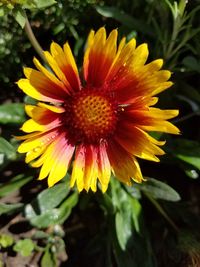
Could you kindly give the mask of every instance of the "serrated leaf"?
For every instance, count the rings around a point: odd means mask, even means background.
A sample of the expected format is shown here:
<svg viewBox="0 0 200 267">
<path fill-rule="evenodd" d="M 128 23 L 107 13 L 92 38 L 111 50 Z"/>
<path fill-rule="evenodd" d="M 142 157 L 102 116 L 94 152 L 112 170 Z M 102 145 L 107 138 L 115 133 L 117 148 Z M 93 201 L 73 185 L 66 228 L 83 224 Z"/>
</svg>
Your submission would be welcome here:
<svg viewBox="0 0 200 267">
<path fill-rule="evenodd" d="M 141 190 L 142 191 L 149 193 L 152 197 L 169 201 L 178 201 L 181 199 L 179 194 L 171 187 L 165 183 L 160 181 L 153 178 L 147 178 L 147 181 L 142 183 L 143 184 L 136 184 L 135 186 Z"/>
<path fill-rule="evenodd" d="M 4 214 L 11 213 L 15 212 L 19 210 L 23 207 L 24 204 L 22 203 L 10 204 L 0 203 L 0 215 Z"/>
<path fill-rule="evenodd" d="M 27 178 L 27 176 L 23 174 L 21 174 L 17 175 L 17 176 L 13 178 L 9 181 L 7 183 L 3 184 L 0 185 L 0 197 L 6 196 L 7 194 L 19 189 L 20 188 L 27 183 L 32 179 L 32 176 L 28 176 Z"/>
<path fill-rule="evenodd" d="M 0 123 L 3 124 L 22 124 L 25 120 L 24 104 L 18 103 L 10 103 L 8 104 L 4 104 L 0 106 Z"/>
<path fill-rule="evenodd" d="M 22 256 L 26 257 L 31 255 L 32 251 L 33 251 L 35 246 L 32 240 L 30 239 L 22 239 L 24 240 L 19 240 L 15 245 L 13 248 L 14 251 L 19 252 Z"/>
</svg>

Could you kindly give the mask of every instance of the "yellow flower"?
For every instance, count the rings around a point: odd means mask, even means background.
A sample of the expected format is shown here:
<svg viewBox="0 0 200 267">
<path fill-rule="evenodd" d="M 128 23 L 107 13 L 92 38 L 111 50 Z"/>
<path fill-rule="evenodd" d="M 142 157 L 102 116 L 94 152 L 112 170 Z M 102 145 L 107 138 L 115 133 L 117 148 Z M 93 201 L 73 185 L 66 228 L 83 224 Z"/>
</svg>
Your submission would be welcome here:
<svg viewBox="0 0 200 267">
<path fill-rule="evenodd" d="M 28 134 L 17 139 L 26 140 L 19 146 L 18 151 L 26 154 L 26 163 L 31 162 L 32 167 L 41 167 L 39 180 L 48 177 L 48 185 L 52 186 L 64 177 L 71 165 L 70 187 L 77 185 L 79 191 L 91 189 L 95 192 L 98 180 L 104 193 L 107 189 L 112 171 L 120 181 L 131 185 L 131 181 L 142 182 L 143 178 L 137 159 L 140 158 L 159 162 L 158 156 L 165 153 L 160 147 L 166 142 L 156 140 L 146 132 L 151 131 L 158 131 L 175 134 L 179 133 L 178 129 L 167 120 L 179 115 L 177 110 L 161 110 L 152 106 L 159 100 L 155 95 L 170 87 L 172 83 L 169 79 L 171 75 L 170 71 L 160 70 L 163 64 L 161 58 L 145 65 L 148 55 L 147 43 L 137 46 L 134 38 L 126 44 L 124 37 L 117 47 L 117 30 L 113 30 L 107 38 L 105 28 L 100 28 L 97 32 L 91 31 L 89 35 L 83 63 L 83 79 L 80 78 L 75 61 L 68 43 L 62 48 L 57 44 L 52 42 L 50 52 L 43 52 L 53 72 L 53 73 L 42 66 L 38 60 L 34 58 L 34 64 L 38 70 L 30 68 L 24 68 L 25 79 L 19 79 L 18 85 L 26 94 L 39 101 L 37 105 L 26 105 L 26 112 L 31 118 L 23 124 L 22 130 Z"/>
</svg>

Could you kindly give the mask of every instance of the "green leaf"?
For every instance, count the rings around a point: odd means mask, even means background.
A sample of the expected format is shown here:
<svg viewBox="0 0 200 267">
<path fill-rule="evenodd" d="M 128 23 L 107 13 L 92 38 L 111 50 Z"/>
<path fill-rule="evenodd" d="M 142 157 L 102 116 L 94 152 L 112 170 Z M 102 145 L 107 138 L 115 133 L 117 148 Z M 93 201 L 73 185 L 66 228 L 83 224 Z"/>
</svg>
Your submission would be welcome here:
<svg viewBox="0 0 200 267">
<path fill-rule="evenodd" d="M 198 61 L 197 60 L 195 57 L 191 56 L 188 56 L 183 59 L 183 64 L 187 67 L 190 69 L 188 70 L 200 72 L 200 62 Z"/>
<path fill-rule="evenodd" d="M 55 267 L 56 265 L 55 258 L 52 254 L 49 248 L 49 247 L 46 249 L 41 261 L 41 267 Z"/>
<path fill-rule="evenodd" d="M 76 191 L 71 195 L 63 202 L 59 208 L 59 216 L 56 223 L 61 224 L 69 217 L 71 213 L 73 208 L 77 205 L 79 197 L 78 191 L 77 193 Z"/>
<path fill-rule="evenodd" d="M 124 213 L 120 212 L 119 211 L 116 215 L 115 220 L 116 228 L 116 232 L 119 244 L 122 250 L 125 250 L 127 245 L 128 241 L 132 234 L 132 230 L 130 226 L 130 218 L 126 217 L 124 217 Z M 127 220 L 128 218 L 128 222 Z"/>
<path fill-rule="evenodd" d="M 10 246 L 14 243 L 14 240 L 12 236 L 10 235 L 4 234 L 0 234 L 0 247 L 6 248 Z"/>
<path fill-rule="evenodd" d="M 16 10 L 16 7 L 13 11 L 13 15 L 18 24 L 20 25 L 22 29 L 25 27 L 26 19 L 26 15 L 25 11 L 21 8 L 17 8 Z"/>
<path fill-rule="evenodd" d="M 24 104 L 18 103 L 10 103 L 8 104 L 4 104 L 0 106 L 0 123 L 3 124 L 22 124 L 25 120 Z"/>
<path fill-rule="evenodd" d="M 147 181 L 142 183 L 143 184 L 137 184 L 133 185 L 135 186 L 141 190 L 141 191 L 149 193 L 152 197 L 169 201 L 179 201 L 180 199 L 180 195 L 171 187 L 165 183 L 160 181 L 153 178 L 147 178 Z"/>
<path fill-rule="evenodd" d="M 199 175 L 197 171 L 193 169 L 189 168 L 185 167 L 187 168 L 184 168 L 184 170 L 187 176 L 191 178 L 191 179 L 195 179 L 199 178 Z"/>
<path fill-rule="evenodd" d="M 177 139 L 173 141 L 173 145 L 174 146 L 170 147 L 170 151 L 172 152 L 175 157 L 193 166 L 199 170 L 200 170 L 200 143 L 195 141 L 184 139 Z"/>
<path fill-rule="evenodd" d="M 38 9 L 43 8 L 44 8 L 48 7 L 57 3 L 55 0 L 39 0 L 35 1 L 37 8 L 40 8 Z"/>
<path fill-rule="evenodd" d="M 189 97 L 192 100 L 196 102 L 199 102 L 200 104 L 200 92 L 198 92 L 198 90 L 185 82 L 181 82 L 180 85 L 181 89 L 182 88 L 181 90 L 183 93 L 185 97 Z M 200 109 L 199 107 L 198 109 Z"/>
<path fill-rule="evenodd" d="M 130 200 L 132 208 L 131 209 L 132 212 L 131 213 L 134 225 L 136 232 L 138 232 L 139 234 L 140 230 L 140 226 L 139 219 L 141 215 L 142 209 L 141 205 L 137 199 L 133 198 L 130 199 Z"/>
<path fill-rule="evenodd" d="M 0 17 L 4 16 L 5 12 L 4 13 L 4 8 L 2 7 L 0 7 Z"/>
<path fill-rule="evenodd" d="M 96 11 L 101 15 L 108 18 L 112 18 L 118 21 L 124 25 L 128 27 L 132 30 L 136 30 L 136 31 L 144 33 L 148 35 L 154 35 L 151 28 L 143 21 L 136 19 L 115 7 L 103 6 L 96 6 Z"/>
<path fill-rule="evenodd" d="M 7 140 L 2 137 L 0 137 L 0 154 L 3 156 L 2 159 L 3 162 L 2 163 L 4 162 L 4 155 L 5 155 L 7 159 L 11 160 L 15 160 L 16 158 L 16 150 Z"/>
<path fill-rule="evenodd" d="M 65 198 L 69 193 L 70 189 L 70 188 L 68 185 L 68 184 L 62 182 L 62 183 L 56 185 L 50 188 L 48 188 L 43 191 L 38 195 L 36 199 L 33 203 L 33 208 L 39 209 L 39 212 L 42 213 L 48 210 L 50 210 L 58 206 Z"/>
<path fill-rule="evenodd" d="M 28 219 L 30 219 L 30 223 L 34 226 L 38 227 L 39 228 L 45 228 L 51 225 L 53 225 L 57 224 L 57 221 L 59 217 L 59 210 L 57 209 L 53 209 L 45 212 L 40 215 L 37 215 L 30 217 L 27 216 Z M 26 212 L 28 215 L 27 209 Z"/>
<path fill-rule="evenodd" d="M 0 203 L 0 215 L 4 214 L 11 213 L 15 212 L 19 210 L 23 207 L 24 204 L 22 203 L 10 204 Z"/>
<path fill-rule="evenodd" d="M 14 251 L 18 252 L 23 256 L 25 257 L 30 256 L 35 247 L 35 245 L 31 239 L 22 239 L 24 240 L 20 240 L 15 244 L 14 248 L 13 246 Z"/>
<path fill-rule="evenodd" d="M 78 200 L 78 193 L 76 192 L 74 192 L 70 197 L 65 200 L 59 208 L 55 208 L 44 212 L 40 215 L 33 216 L 30 220 L 31 224 L 38 227 L 39 228 L 45 228 L 51 225 L 60 224 L 61 224 L 68 218 L 71 213 L 73 207 L 77 204 Z"/>
<path fill-rule="evenodd" d="M 50 225 L 58 224 L 64 222 L 71 213 L 72 208 L 77 204 L 78 200 L 78 193 L 74 192 L 72 195 L 65 199 L 69 192 L 69 186 L 66 185 L 66 183 L 61 183 L 51 188 L 49 188 L 40 193 L 36 199 L 30 204 L 26 205 L 25 210 L 25 216 L 29 219 L 31 224 L 40 228 L 44 228 Z M 64 200 L 64 201 L 57 209 L 56 207 Z"/>
<path fill-rule="evenodd" d="M 141 209 L 140 206 L 139 202 L 131 196 L 130 195 L 121 185 L 117 180 L 112 179 L 111 182 L 111 193 L 112 201 L 116 207 L 117 212 L 116 213 L 115 219 L 115 223 L 117 239 L 122 250 L 126 250 L 128 243 L 132 237 L 134 232 L 134 227 L 137 232 L 139 231 L 139 218 Z"/>
<path fill-rule="evenodd" d="M 23 174 L 21 174 L 17 175 L 17 176 L 13 178 L 9 181 L 7 183 L 3 184 L 0 185 L 0 197 L 6 196 L 7 194 L 19 189 L 20 188 L 27 183 L 32 179 L 32 176 L 28 176 L 27 178 L 27 176 Z"/>
</svg>

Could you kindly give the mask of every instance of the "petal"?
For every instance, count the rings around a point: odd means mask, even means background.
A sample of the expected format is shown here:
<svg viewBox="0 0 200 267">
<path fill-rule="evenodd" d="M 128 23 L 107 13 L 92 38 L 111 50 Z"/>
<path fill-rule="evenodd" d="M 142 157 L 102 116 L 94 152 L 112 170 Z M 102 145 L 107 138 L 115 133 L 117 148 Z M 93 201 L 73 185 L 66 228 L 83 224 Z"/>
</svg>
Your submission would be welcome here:
<svg viewBox="0 0 200 267">
<path fill-rule="evenodd" d="M 158 155 L 163 155 L 164 151 L 157 146 L 155 140 L 153 143 L 153 138 L 150 138 L 148 134 L 136 127 L 125 122 L 122 124 L 120 124 L 120 128 L 116 133 L 115 140 L 126 150 L 131 154 L 134 156 L 140 157 L 141 158 L 158 162 L 160 160 L 155 156 Z"/>
<path fill-rule="evenodd" d="M 117 178 L 123 182 L 129 185 L 131 184 L 130 178 L 131 180 L 131 178 L 135 181 L 140 183 L 143 179 L 144 180 L 138 163 L 136 159 L 132 156 L 116 142 L 114 141 L 108 143 L 108 148 L 107 148 L 109 160 L 111 163 L 112 168 L 116 177 Z"/>
<path fill-rule="evenodd" d="M 71 88 L 70 84 L 66 78 L 66 77 L 62 71 L 59 66 L 59 62 L 57 62 L 51 54 L 47 51 L 45 51 L 44 54 L 48 63 L 53 71 L 56 75 L 65 85 L 68 91 L 71 92 L 72 90 L 72 86 Z"/>
<path fill-rule="evenodd" d="M 69 44 L 67 42 L 64 46 L 64 51 L 57 43 L 53 42 L 52 43 L 50 49 L 51 50 L 51 54 L 54 60 L 56 61 L 59 68 L 65 76 L 65 77 L 74 91 L 76 91 L 80 89 L 80 82 L 79 78 L 78 71 L 73 55 L 70 48 Z"/>
<path fill-rule="evenodd" d="M 25 109 L 28 114 L 32 119 L 26 121 L 23 125 L 21 129 L 25 132 L 43 131 L 47 131 L 51 129 L 59 127 L 61 125 L 62 121 L 61 121 L 59 113 L 63 112 L 63 109 L 58 107 L 47 105 L 38 102 L 38 106 L 26 105 Z M 56 111 L 57 113 L 53 112 Z"/>
<path fill-rule="evenodd" d="M 33 167 L 37 167 L 42 166 L 38 179 L 41 180 L 45 178 L 49 175 L 48 180 L 48 186 L 52 186 L 60 180 L 65 176 L 69 166 L 72 157 L 74 152 L 74 146 L 70 145 L 64 134 L 62 134 L 56 138 L 47 148 L 43 155 L 36 161 L 32 164 Z"/>
<path fill-rule="evenodd" d="M 88 74 L 89 57 L 90 50 L 92 45 L 94 41 L 94 37 L 95 33 L 93 30 L 91 30 L 88 36 L 86 44 L 86 49 L 84 55 L 83 67 L 84 79 L 87 80 Z"/>
<path fill-rule="evenodd" d="M 28 79 L 20 79 L 17 83 L 18 87 L 26 94 L 30 96 L 35 99 L 40 100 L 38 101 L 55 102 L 62 102 L 64 101 L 60 99 L 60 100 L 54 98 L 54 95 L 52 98 L 52 94 L 50 97 L 48 92 L 42 88 L 37 89 L 33 87 Z"/>
<path fill-rule="evenodd" d="M 148 126 L 144 125 L 144 127 L 142 124 L 141 129 L 142 129 L 146 131 L 151 131 L 162 132 L 174 134 L 180 134 L 180 130 L 175 126 L 171 123 L 167 121 L 160 120 L 156 120 L 152 122 L 151 125 L 146 125 Z"/>
<path fill-rule="evenodd" d="M 45 131 L 46 127 L 44 125 L 38 124 L 38 123 L 31 119 L 28 120 L 24 123 L 20 129 L 25 132 L 28 133 L 29 133 L 37 131 Z"/>
<path fill-rule="evenodd" d="M 112 59 L 110 59 L 106 53 L 108 53 L 108 51 L 104 53 L 104 49 L 106 46 L 106 32 L 104 26 L 97 31 L 93 38 L 93 42 L 91 46 L 89 51 L 87 51 L 88 55 L 87 57 L 87 61 L 83 63 L 86 63 L 86 67 L 84 64 L 83 68 L 88 70 L 84 70 L 84 73 L 87 73 L 87 77 L 85 77 L 85 79 L 88 85 L 95 86 L 100 86 L 104 81 L 100 78 L 106 75 L 106 71 L 110 68 L 109 67 L 112 63 Z M 109 43 L 110 45 L 110 41 L 108 41 Z M 108 49 L 108 44 L 107 47 Z"/>
<path fill-rule="evenodd" d="M 58 130 L 56 129 L 43 133 L 36 133 L 30 134 L 20 137 L 16 138 L 19 139 L 26 139 L 23 143 L 22 142 L 18 148 L 18 152 L 21 153 L 25 153 L 32 150 L 37 149 L 39 149 L 44 146 L 46 147 L 47 146 L 55 139 L 58 134 Z"/>
<path fill-rule="evenodd" d="M 61 81 L 58 79 L 57 78 L 53 73 L 48 70 L 43 66 L 42 65 L 35 57 L 33 60 L 33 62 L 38 70 L 42 73 L 43 73 L 46 78 L 47 78 L 55 84 L 61 88 L 65 91 L 68 92 L 67 88 L 65 86 L 62 81 Z"/>
<path fill-rule="evenodd" d="M 127 67 L 125 67 L 132 56 L 134 52 L 136 45 L 136 40 L 134 39 L 132 39 L 125 45 L 123 41 L 123 43 L 121 43 L 121 46 L 119 45 L 118 51 L 113 63 L 106 78 L 106 82 L 111 82 L 109 83 L 115 84 L 116 81 L 120 79 L 119 78 L 124 76 L 124 72 L 127 72 Z"/>
<path fill-rule="evenodd" d="M 180 132 L 178 128 L 171 123 L 167 121 L 166 120 L 166 119 L 170 119 L 178 115 L 178 111 L 176 110 L 162 110 L 155 108 L 149 108 L 147 112 L 147 110 L 135 110 L 133 104 L 125 109 L 125 111 L 123 114 L 123 119 L 130 122 L 144 130 L 151 131 L 158 131 L 175 134 L 179 134 Z"/>
<path fill-rule="evenodd" d="M 55 113 L 64 113 L 65 111 L 65 109 L 64 108 L 60 106 L 56 106 L 50 105 L 43 103 L 38 103 L 38 106 L 45 108 Z"/>
<path fill-rule="evenodd" d="M 135 49 L 133 56 L 131 58 L 131 65 L 130 67 L 132 67 L 134 71 L 135 70 L 142 67 L 145 64 L 148 57 L 149 51 L 148 53 L 148 48 L 147 44 L 144 43 L 140 45 Z"/>
<path fill-rule="evenodd" d="M 93 192 L 96 192 L 96 183 L 98 174 L 97 157 L 97 150 L 95 146 L 91 145 L 87 145 L 86 147 L 85 154 L 85 161 L 84 180 L 84 189 L 87 191 L 91 188 Z"/>
<path fill-rule="evenodd" d="M 79 192 L 83 190 L 84 188 L 87 192 L 90 188 L 95 192 L 96 190 L 96 186 L 98 173 L 97 156 L 97 150 L 94 146 L 90 145 L 80 145 L 77 149 L 76 151 L 75 158 L 73 165 L 73 167 L 70 185 L 71 187 L 74 186 L 74 185 L 76 181 L 77 187 Z"/>
<path fill-rule="evenodd" d="M 52 154 L 52 158 L 54 158 L 54 161 L 52 165 L 51 166 L 48 178 L 48 186 L 50 187 L 52 186 L 63 178 L 66 174 L 68 170 L 72 157 L 74 153 L 75 147 L 68 143 L 68 142 L 64 136 L 62 136 L 55 146 L 55 149 Z"/>
<path fill-rule="evenodd" d="M 79 192 L 83 190 L 84 186 L 84 178 L 85 160 L 85 148 L 83 145 L 79 145 L 76 149 L 74 163 L 73 161 L 73 166 L 71 178 L 70 183 L 70 187 L 73 187 L 76 181 L 77 187 Z"/>
<path fill-rule="evenodd" d="M 24 68 L 24 74 L 28 80 L 29 80 L 31 85 L 36 88 L 39 92 L 47 94 L 46 96 L 49 96 L 56 99 L 61 100 L 67 96 L 66 92 L 67 92 L 66 88 L 64 87 L 62 83 L 58 84 L 54 82 L 47 77 L 41 72 L 33 69 L 31 68 Z"/>
<path fill-rule="evenodd" d="M 99 147 L 98 163 L 99 167 L 99 178 L 98 176 L 101 186 L 102 192 L 104 193 L 107 189 L 110 180 L 111 174 L 111 167 L 107 152 L 106 145 L 105 143 L 101 143 Z"/>
</svg>

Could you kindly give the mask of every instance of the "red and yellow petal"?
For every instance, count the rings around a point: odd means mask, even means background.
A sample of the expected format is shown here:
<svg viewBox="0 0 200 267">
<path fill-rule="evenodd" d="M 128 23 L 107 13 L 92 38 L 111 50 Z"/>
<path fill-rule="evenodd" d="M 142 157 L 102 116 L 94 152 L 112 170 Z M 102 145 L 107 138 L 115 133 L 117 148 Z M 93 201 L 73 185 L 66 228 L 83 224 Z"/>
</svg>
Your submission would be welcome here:
<svg viewBox="0 0 200 267">
<path fill-rule="evenodd" d="M 65 137 L 64 135 L 60 137 L 60 138 L 55 145 L 54 150 L 51 156 L 52 159 L 53 157 L 53 163 L 50 167 L 50 169 L 48 179 L 48 186 L 50 187 L 52 186 L 63 178 L 66 174 L 70 165 L 72 157 L 74 153 L 75 147 L 68 143 L 68 141 Z"/>
<path fill-rule="evenodd" d="M 65 88 L 62 83 L 57 83 L 53 81 L 47 77 L 41 72 L 33 69 L 31 68 L 24 68 L 24 73 L 27 79 L 31 85 L 32 86 L 40 93 L 46 95 L 44 96 L 49 97 L 56 101 L 63 102 L 63 99 L 65 99 L 67 94 L 65 93 L 67 92 Z"/>
<path fill-rule="evenodd" d="M 155 144 L 155 142 L 152 142 L 152 138 L 149 137 L 149 135 L 140 129 L 130 124 L 124 122 L 124 123 L 121 124 L 120 129 L 116 132 L 115 139 L 127 152 L 134 156 L 140 157 L 140 158 L 154 161 L 158 162 L 160 160 L 155 156 L 159 155 L 163 155 L 164 151 Z M 157 144 L 159 143 L 158 141 Z"/>
<path fill-rule="evenodd" d="M 61 122 L 59 114 L 64 112 L 63 108 L 61 107 L 51 106 L 46 104 L 40 103 L 38 103 L 38 106 L 27 105 L 26 104 L 25 109 L 27 113 L 31 118 L 24 123 L 21 128 L 24 132 L 28 132 L 27 133 L 40 131 L 41 132 L 45 132 L 58 127 L 61 125 Z"/>
<path fill-rule="evenodd" d="M 97 150 L 95 146 L 89 145 L 80 145 L 77 149 L 76 151 L 71 178 L 70 184 L 71 188 L 75 183 L 76 182 L 79 192 L 83 190 L 84 188 L 87 192 L 90 188 L 95 192 L 96 190 L 98 173 L 97 154 Z"/>
<path fill-rule="evenodd" d="M 37 132 L 25 135 L 26 136 L 15 137 L 19 140 L 25 140 L 24 142 L 19 145 L 18 150 L 19 153 L 26 153 L 33 150 L 37 150 L 44 146 L 46 147 L 47 146 L 58 136 L 58 129 L 54 129 L 47 132 L 41 133 L 42 132 Z"/>
<path fill-rule="evenodd" d="M 49 53 L 45 52 L 45 54 L 47 57 L 47 59 L 51 65 L 52 69 L 53 69 L 60 79 L 66 83 L 66 81 L 69 83 L 73 91 L 81 90 L 80 89 L 80 83 L 78 71 L 74 58 L 68 43 L 65 44 L 63 50 L 57 43 L 53 42 L 52 43 L 50 49 L 51 53 L 51 57 Z M 63 76 L 64 73 L 65 79 Z"/>
<path fill-rule="evenodd" d="M 127 107 L 123 115 L 124 120 L 125 120 L 142 129 L 148 131 L 157 131 L 175 134 L 180 134 L 180 130 L 175 126 L 171 123 L 165 120 L 167 120 L 176 117 L 178 114 L 178 110 L 161 110 L 157 108 L 148 108 L 148 110 L 138 110 L 134 108 L 134 105 Z"/>
<path fill-rule="evenodd" d="M 84 179 L 85 161 L 85 149 L 84 145 L 78 145 L 76 149 L 74 163 L 73 161 L 72 168 L 73 168 L 72 171 L 70 182 L 70 187 L 72 187 L 76 184 L 79 192 L 83 190 L 84 186 Z"/>
<path fill-rule="evenodd" d="M 110 162 L 108 157 L 107 148 L 107 144 L 103 142 L 99 145 L 98 161 L 99 169 L 99 171 L 98 178 L 100 182 L 101 186 L 102 192 L 104 192 L 107 190 L 111 175 L 111 167 Z"/>
<path fill-rule="evenodd" d="M 48 183 L 49 187 L 53 186 L 56 183 L 63 178 L 66 174 L 70 164 L 75 148 L 75 147 L 70 144 L 64 134 L 62 134 L 56 138 L 53 142 L 46 147 L 46 149 L 43 153 L 40 158 L 33 162 L 32 165 L 34 167 L 38 167 L 42 166 L 38 179 L 41 180 L 47 177 L 48 175 Z"/>
<path fill-rule="evenodd" d="M 93 192 L 96 192 L 97 179 L 98 173 L 97 154 L 97 149 L 95 146 L 91 145 L 86 145 L 85 148 L 85 167 L 83 181 L 84 179 L 84 189 L 87 191 L 91 188 Z"/>
<path fill-rule="evenodd" d="M 121 145 L 114 141 L 110 142 L 109 142 L 107 150 L 110 163 L 111 163 L 112 169 L 116 177 L 117 178 L 128 185 L 131 185 L 131 179 L 139 183 L 144 179 L 141 172 L 139 165 L 135 157 L 133 156 L 124 149 Z"/>
<path fill-rule="evenodd" d="M 83 70 L 84 68 L 84 77 L 89 87 L 90 86 L 94 86 L 98 87 L 103 84 L 109 70 L 111 66 L 116 55 L 117 47 L 117 30 L 113 30 L 110 34 L 106 40 L 106 33 L 105 28 L 100 28 L 95 35 L 92 31 L 89 40 L 89 42 L 84 59 Z"/>
<path fill-rule="evenodd" d="M 101 185 L 102 191 L 105 192 L 108 186 L 111 174 L 111 166 L 108 157 L 105 144 L 98 145 L 100 146 L 94 145 L 79 145 L 76 150 L 75 156 L 70 183 L 70 187 L 73 187 L 76 182 L 79 192 L 85 189 L 87 192 L 91 188 L 92 191 L 95 192 L 97 188 L 97 178 Z"/>
</svg>

